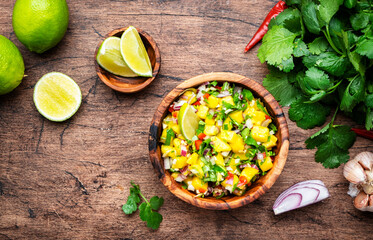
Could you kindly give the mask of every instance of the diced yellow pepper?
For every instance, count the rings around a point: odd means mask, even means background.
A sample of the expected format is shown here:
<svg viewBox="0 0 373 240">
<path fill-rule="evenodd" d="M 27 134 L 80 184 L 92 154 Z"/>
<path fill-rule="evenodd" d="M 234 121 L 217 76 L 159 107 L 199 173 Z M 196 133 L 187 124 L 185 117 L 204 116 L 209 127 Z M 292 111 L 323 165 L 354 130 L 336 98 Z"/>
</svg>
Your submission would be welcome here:
<svg viewBox="0 0 373 240">
<path fill-rule="evenodd" d="M 226 179 L 220 184 L 225 188 L 226 188 L 231 191 L 234 185 L 238 183 L 239 179 L 236 174 L 235 176 L 234 174 L 233 179 L 234 177 L 233 182 L 232 186 L 231 184 L 227 184 L 227 179 Z"/>
<path fill-rule="evenodd" d="M 222 156 L 219 152 L 216 157 L 215 164 L 220 166 L 223 167 L 225 166 L 225 164 L 223 156 Z"/>
<path fill-rule="evenodd" d="M 235 105 L 234 101 L 232 96 L 226 96 L 228 97 L 223 97 L 221 100 L 222 104 L 224 102 L 228 103 L 232 105 Z"/>
<path fill-rule="evenodd" d="M 214 144 L 214 148 L 217 152 L 230 151 L 231 151 L 231 147 L 229 145 L 219 138 L 215 136 L 210 138 L 212 139 L 211 140 Z"/>
<path fill-rule="evenodd" d="M 245 167 L 242 171 L 240 176 L 242 176 L 246 177 L 248 183 L 249 182 L 250 182 L 255 175 L 259 172 L 259 170 L 254 168 L 249 167 Z"/>
<path fill-rule="evenodd" d="M 235 153 L 233 156 L 233 158 L 240 158 L 241 160 L 245 160 L 249 159 L 246 155 L 246 153 Z"/>
<path fill-rule="evenodd" d="M 209 108 L 206 106 L 202 105 L 201 104 L 198 108 L 197 114 L 199 118 L 200 117 L 202 119 L 206 119 L 207 113 L 208 115 Z"/>
<path fill-rule="evenodd" d="M 248 106 L 250 107 L 247 107 L 245 111 L 243 113 L 245 116 L 248 115 L 246 116 L 253 117 L 254 114 L 256 110 L 252 107 Z"/>
<path fill-rule="evenodd" d="M 199 155 L 196 153 L 192 153 L 194 154 L 191 154 L 187 160 L 187 164 L 194 165 L 192 164 L 197 164 L 198 162 Z"/>
<path fill-rule="evenodd" d="M 259 160 L 259 166 L 263 172 L 265 172 L 272 168 L 273 166 L 273 164 L 271 159 L 269 156 L 265 158 L 263 162 L 260 162 Z"/>
<path fill-rule="evenodd" d="M 234 131 L 222 130 L 221 133 L 221 139 L 222 139 L 228 142 L 229 143 L 233 141 L 235 133 Z"/>
<path fill-rule="evenodd" d="M 176 151 L 173 147 L 165 145 L 162 145 L 161 148 L 162 155 L 164 155 L 164 157 L 168 157 L 175 158 L 176 156 Z"/>
<path fill-rule="evenodd" d="M 265 119 L 266 114 L 264 112 L 260 111 L 255 111 L 253 115 L 251 120 L 252 120 L 253 125 L 257 125 L 260 126 L 266 118 Z"/>
<path fill-rule="evenodd" d="M 215 120 L 213 119 L 206 118 L 205 120 L 205 124 L 208 125 L 214 125 L 215 124 Z"/>
<path fill-rule="evenodd" d="M 219 132 L 219 128 L 214 125 L 205 125 L 204 134 L 211 136 L 217 135 Z"/>
<path fill-rule="evenodd" d="M 207 100 L 208 102 L 208 107 L 211 108 L 216 108 L 219 103 L 219 99 L 214 96 L 210 95 Z"/>
<path fill-rule="evenodd" d="M 241 110 L 239 111 L 235 111 L 229 114 L 229 117 L 232 118 L 232 119 L 240 124 L 244 121 L 243 114 Z"/>
<path fill-rule="evenodd" d="M 269 135 L 269 129 L 266 127 L 259 126 L 255 126 L 252 128 L 251 135 L 257 142 L 267 142 Z"/>
<path fill-rule="evenodd" d="M 274 135 L 270 135 L 270 137 L 269 141 L 262 144 L 262 145 L 268 149 L 269 149 L 276 146 L 277 139 Z"/>
<path fill-rule="evenodd" d="M 242 137 L 239 135 L 235 133 L 232 141 L 230 144 L 232 151 L 235 153 L 243 152 L 245 148 L 245 144 Z"/>
<path fill-rule="evenodd" d="M 233 127 L 233 123 L 231 119 L 230 118 L 226 118 L 226 119 L 223 123 L 222 129 L 225 130 L 231 130 Z"/>
<path fill-rule="evenodd" d="M 176 159 L 176 161 L 172 166 L 172 168 L 176 169 L 180 169 L 184 168 L 187 164 L 187 158 L 183 156 L 178 157 L 174 158 Z"/>
<path fill-rule="evenodd" d="M 208 184 L 207 182 L 203 182 L 199 177 L 195 176 L 192 181 L 192 186 L 201 193 L 202 193 L 206 192 L 208 188 Z"/>
<path fill-rule="evenodd" d="M 188 167 L 190 168 L 188 168 L 192 173 L 201 178 L 204 176 L 204 171 L 203 173 L 202 166 L 199 164 L 195 164 Z"/>
</svg>

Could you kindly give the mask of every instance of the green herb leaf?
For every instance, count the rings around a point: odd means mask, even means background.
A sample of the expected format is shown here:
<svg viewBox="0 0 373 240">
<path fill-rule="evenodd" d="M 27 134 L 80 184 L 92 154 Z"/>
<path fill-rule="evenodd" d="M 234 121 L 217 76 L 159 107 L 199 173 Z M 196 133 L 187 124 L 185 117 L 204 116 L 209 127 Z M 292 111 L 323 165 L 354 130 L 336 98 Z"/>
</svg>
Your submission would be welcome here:
<svg viewBox="0 0 373 240">
<path fill-rule="evenodd" d="M 291 72 L 287 74 L 278 70 L 278 69 L 271 67 L 270 72 L 263 81 L 263 85 L 276 99 L 283 106 L 288 106 L 298 98 L 301 92 L 292 84 L 297 80 L 295 74 Z"/>
<path fill-rule="evenodd" d="M 368 25 L 369 21 L 369 14 L 362 12 L 354 14 L 350 18 L 350 20 L 352 28 L 356 31 L 364 28 Z"/>
<path fill-rule="evenodd" d="M 323 37 L 319 37 L 315 39 L 314 40 L 314 41 L 308 44 L 309 50 L 310 53 L 313 54 L 318 55 L 326 50 L 329 46 L 329 44 L 327 40 Z"/>
<path fill-rule="evenodd" d="M 324 21 L 325 25 L 329 24 L 330 21 L 332 17 L 336 14 L 339 9 L 340 5 L 344 4 L 343 3 L 343 0 L 319 0 L 320 4 L 319 9 L 319 14 L 320 18 Z"/>
<path fill-rule="evenodd" d="M 343 95 L 340 105 L 341 110 L 349 112 L 351 112 L 354 107 L 360 102 L 364 100 L 365 88 L 365 80 L 359 75 L 352 79 L 351 80 L 349 84 L 346 88 Z"/>
<path fill-rule="evenodd" d="M 305 93 L 310 94 L 314 94 L 319 90 L 326 90 L 332 86 L 329 77 L 325 72 L 314 67 L 312 67 L 306 71 L 305 76 L 304 78 L 299 78 L 298 81 L 301 88 Z"/>
<path fill-rule="evenodd" d="M 244 98 L 248 101 L 252 101 L 254 98 L 254 97 L 251 91 L 247 89 L 243 89 L 242 92 Z"/>
<path fill-rule="evenodd" d="M 155 197 L 152 197 L 149 201 L 150 204 L 152 209 L 156 211 L 158 211 L 161 206 L 163 205 L 164 201 L 165 200 L 161 197 L 160 199 L 158 196 L 153 196 Z"/>
<path fill-rule="evenodd" d="M 151 228 L 155 230 L 159 228 L 161 221 L 162 223 L 163 217 L 158 212 L 154 212 L 149 204 L 145 202 L 143 202 L 140 206 L 139 208 L 140 212 L 140 219 L 147 222 L 147 227 Z"/>
<path fill-rule="evenodd" d="M 293 52 L 293 55 L 296 57 L 308 56 L 310 53 L 310 52 L 307 47 L 305 43 L 299 38 L 295 40 L 295 44 Z"/>
<path fill-rule="evenodd" d="M 140 201 L 140 199 L 139 195 L 140 191 L 139 186 L 131 182 L 131 183 L 133 187 L 130 188 L 130 195 L 128 196 L 126 204 L 125 203 L 122 207 L 122 209 L 125 213 L 126 214 L 131 214 L 137 210 L 137 205 Z"/>
<path fill-rule="evenodd" d="M 321 30 L 320 24 L 318 19 L 317 16 L 316 10 L 317 8 L 316 4 L 312 1 L 310 0 L 303 0 L 302 2 L 301 9 L 302 15 L 305 25 L 310 32 L 314 34 L 319 34 Z"/>
<path fill-rule="evenodd" d="M 263 38 L 263 42 L 261 46 L 258 51 L 258 57 L 263 64 L 266 60 L 270 64 L 276 66 L 280 65 L 283 59 L 289 59 L 293 52 L 294 44 L 294 40 L 297 34 L 291 32 L 282 26 L 275 26 L 269 30 Z"/>
<path fill-rule="evenodd" d="M 330 109 L 327 107 L 318 103 L 305 103 L 304 99 L 300 99 L 291 104 L 291 108 L 289 110 L 289 117 L 292 121 L 296 121 L 298 127 L 305 129 L 309 129 L 318 126 L 322 125 L 326 120 L 326 116 L 330 114 Z"/>
<path fill-rule="evenodd" d="M 368 57 L 369 59 L 373 59 L 373 39 L 366 39 L 359 43 L 355 51 L 361 55 Z"/>
</svg>

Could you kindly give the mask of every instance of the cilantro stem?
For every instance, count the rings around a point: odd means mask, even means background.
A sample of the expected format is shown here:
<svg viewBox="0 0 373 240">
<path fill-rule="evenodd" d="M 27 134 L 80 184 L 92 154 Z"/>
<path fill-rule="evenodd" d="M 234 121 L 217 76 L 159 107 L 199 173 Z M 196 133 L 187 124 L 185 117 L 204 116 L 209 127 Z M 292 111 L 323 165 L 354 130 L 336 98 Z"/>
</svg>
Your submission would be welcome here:
<svg viewBox="0 0 373 240">
<path fill-rule="evenodd" d="M 345 56 L 344 55 L 336 46 L 335 46 L 333 41 L 332 40 L 330 36 L 329 29 L 329 25 L 326 25 L 326 33 L 324 30 L 322 31 L 324 34 L 327 40 L 331 46 L 335 51 L 341 55 Z"/>
<path fill-rule="evenodd" d="M 338 110 L 339 112 L 339 107 L 337 107 L 335 112 L 331 120 L 330 125 L 333 126 L 334 125 L 334 121 L 336 117 Z"/>
<path fill-rule="evenodd" d="M 141 190 L 139 193 L 140 195 L 149 206 L 150 204 L 148 201 L 141 192 Z"/>
</svg>

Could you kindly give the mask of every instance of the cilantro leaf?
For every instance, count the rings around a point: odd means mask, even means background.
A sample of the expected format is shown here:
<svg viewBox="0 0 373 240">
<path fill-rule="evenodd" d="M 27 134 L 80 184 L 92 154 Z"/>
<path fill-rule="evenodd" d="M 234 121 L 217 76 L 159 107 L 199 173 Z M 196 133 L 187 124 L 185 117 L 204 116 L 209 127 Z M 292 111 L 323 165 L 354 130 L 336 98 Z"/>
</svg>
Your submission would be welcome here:
<svg viewBox="0 0 373 240">
<path fill-rule="evenodd" d="M 340 5 L 344 4 L 343 3 L 343 0 L 319 0 L 320 3 L 319 8 L 319 14 L 320 18 L 324 21 L 325 25 L 329 24 L 330 21 L 332 17 L 336 14 L 339 9 Z"/>
<path fill-rule="evenodd" d="M 373 111 L 372 109 L 368 109 L 367 111 L 365 123 L 365 127 L 368 131 L 369 130 L 373 129 Z"/>
<path fill-rule="evenodd" d="M 308 69 L 305 74 L 305 77 L 301 78 L 299 76 L 298 81 L 300 86 L 303 91 L 307 94 L 314 94 L 319 90 L 326 90 L 332 86 L 332 84 L 330 81 L 329 77 L 326 73 L 321 70 L 314 67 Z"/>
<path fill-rule="evenodd" d="M 122 207 L 122 209 L 125 213 L 126 214 L 131 214 L 137 210 L 137 205 L 140 201 L 139 193 L 140 191 L 139 186 L 132 182 L 130 183 L 134 186 L 130 188 L 130 195 L 128 196 L 126 204 L 125 203 Z"/>
<path fill-rule="evenodd" d="M 299 38 L 297 39 L 296 39 L 294 43 L 295 43 L 294 49 L 293 51 L 293 55 L 296 57 L 308 56 L 310 53 L 310 52 L 307 47 L 305 43 Z"/>
<path fill-rule="evenodd" d="M 161 222 L 162 222 L 163 218 L 158 212 L 154 212 L 151 207 L 147 202 L 143 202 L 139 207 L 140 213 L 140 219 L 143 221 L 147 222 L 147 227 L 151 228 L 154 230 L 158 229 Z"/>
<path fill-rule="evenodd" d="M 152 197 L 149 201 L 150 204 L 152 209 L 157 211 L 162 206 L 164 202 L 164 199 L 162 197 L 160 198 L 157 196 L 153 196 L 155 197 Z"/>
<path fill-rule="evenodd" d="M 254 97 L 251 91 L 247 89 L 243 89 L 242 91 L 243 97 L 247 99 L 247 101 L 250 101 L 254 99 Z"/>
<path fill-rule="evenodd" d="M 346 88 L 343 95 L 340 105 L 341 110 L 349 112 L 351 112 L 354 107 L 360 102 L 364 100 L 365 88 L 365 80 L 359 75 L 356 76 L 356 77 L 350 80 L 350 82 Z"/>
<path fill-rule="evenodd" d="M 288 8 L 279 14 L 274 18 L 272 18 L 268 26 L 268 29 L 271 29 L 273 26 L 278 25 L 284 26 L 285 28 L 294 33 L 302 33 L 303 29 L 302 28 L 300 11 L 296 8 L 290 9 L 292 8 Z"/>
<path fill-rule="evenodd" d="M 349 65 L 348 60 L 345 56 L 338 56 L 336 53 L 332 52 L 325 52 L 318 55 L 312 55 L 306 56 L 303 58 L 303 62 L 305 66 L 309 68 L 313 67 L 317 67 L 335 76 L 341 76 L 344 74 L 347 67 Z"/>
<path fill-rule="evenodd" d="M 373 39 L 366 39 L 359 43 L 355 51 L 361 55 L 368 57 L 369 59 L 373 59 Z"/>
<path fill-rule="evenodd" d="M 278 70 L 277 68 L 270 68 L 270 72 L 263 81 L 263 85 L 276 99 L 283 106 L 288 106 L 298 98 L 300 94 L 300 92 L 292 83 L 296 81 L 295 74 L 291 72 L 287 74 Z"/>
<path fill-rule="evenodd" d="M 297 34 L 291 32 L 282 26 L 273 26 L 267 33 L 263 38 L 263 42 L 258 51 L 258 58 L 263 64 L 266 60 L 268 64 L 276 66 L 280 65 L 284 59 L 289 59 L 293 52 L 294 44 L 294 40 Z"/>
<path fill-rule="evenodd" d="M 313 54 L 318 55 L 323 52 L 328 48 L 329 44 L 325 38 L 323 37 L 319 37 L 315 39 L 314 38 L 313 42 L 312 42 L 308 44 L 309 50 L 310 53 Z"/>
<path fill-rule="evenodd" d="M 316 162 L 322 163 L 324 167 L 329 168 L 335 168 L 349 160 L 349 155 L 348 149 L 354 144 L 356 137 L 356 133 L 352 132 L 350 126 L 333 126 L 329 124 L 317 133 L 306 140 L 307 148 L 313 148 L 317 147 L 318 149 L 315 156 Z"/>
<path fill-rule="evenodd" d="M 319 21 L 317 17 L 316 9 L 317 7 L 315 3 L 313 1 L 309 0 L 304 0 L 306 1 L 302 1 L 301 9 L 302 15 L 305 25 L 309 31 L 310 32 L 314 34 L 319 34 L 321 29 Z"/>
<path fill-rule="evenodd" d="M 369 21 L 369 14 L 362 12 L 361 12 L 350 16 L 350 20 L 352 28 L 356 31 L 364 28 L 368 25 Z"/>
<path fill-rule="evenodd" d="M 289 110 L 289 117 L 292 121 L 296 121 L 298 127 L 305 129 L 309 129 L 318 126 L 322 125 L 326 120 L 326 116 L 329 115 L 330 111 L 329 107 L 324 106 L 319 103 L 305 103 L 304 99 L 300 99 L 291 104 L 291 108 Z"/>
</svg>

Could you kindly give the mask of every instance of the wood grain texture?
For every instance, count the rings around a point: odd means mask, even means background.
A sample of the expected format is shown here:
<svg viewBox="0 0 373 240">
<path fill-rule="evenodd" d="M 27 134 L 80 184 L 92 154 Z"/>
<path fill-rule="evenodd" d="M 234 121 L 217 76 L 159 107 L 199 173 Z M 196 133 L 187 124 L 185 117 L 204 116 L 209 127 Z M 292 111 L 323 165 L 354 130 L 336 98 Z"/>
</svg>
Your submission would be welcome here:
<svg viewBox="0 0 373 240">
<path fill-rule="evenodd" d="M 163 184 L 175 195 L 186 202 L 198 207 L 214 210 L 228 210 L 244 206 L 254 201 L 264 194 L 275 182 L 283 170 L 287 158 L 289 147 L 289 135 L 288 128 L 284 114 L 278 103 L 270 93 L 262 86 L 253 80 L 237 74 L 225 72 L 212 73 L 204 74 L 194 77 L 183 82 L 170 92 L 162 101 L 155 113 L 151 124 L 149 136 L 149 148 L 150 160 L 158 176 Z M 228 196 L 218 199 L 214 197 L 196 198 L 194 193 L 182 188 L 181 184 L 176 182 L 171 176 L 170 172 L 164 170 L 164 164 L 160 148 L 161 147 L 160 138 L 162 130 L 162 123 L 168 112 L 169 107 L 183 92 L 189 88 L 196 88 L 204 83 L 213 81 L 234 83 L 237 86 L 249 89 L 253 93 L 256 98 L 260 98 L 267 108 L 271 116 L 275 116 L 274 123 L 278 130 L 276 136 L 278 140 L 277 146 L 274 150 L 276 154 L 273 168 L 264 176 L 254 183 L 244 195 L 240 196 Z"/>
<path fill-rule="evenodd" d="M 0 239 L 198 239 L 202 237 L 213 239 L 371 239 L 373 226 L 373 214 L 356 211 L 352 204 L 353 199 L 347 195 L 348 185 L 342 174 L 342 167 L 331 170 L 314 161 L 314 150 L 305 149 L 304 141 L 319 129 L 302 130 L 288 119 L 288 108 L 283 109 L 289 126 L 290 140 L 289 156 L 283 171 L 271 189 L 258 199 L 244 207 L 225 211 L 212 211 L 195 207 L 175 197 L 159 180 L 149 160 L 148 147 L 148 133 L 153 115 L 164 96 L 183 81 L 197 75 L 210 72 L 233 72 L 255 80 L 260 84 L 268 71 L 265 64 L 261 64 L 256 56 L 259 45 L 244 55 L 243 49 L 276 1 L 264 0 L 223 0 L 186 0 L 160 1 L 93 0 L 77 1 L 67 0 L 70 12 L 70 23 L 64 39 L 54 48 L 42 55 L 31 53 L 16 39 L 12 27 L 12 9 L 15 1 L 0 0 L 0 34 L 10 38 L 19 48 L 24 58 L 27 76 L 13 92 L 0 98 Z M 98 44 L 110 30 L 133 25 L 149 33 L 159 45 L 162 57 L 162 67 L 156 80 L 141 92 L 130 94 L 124 94 L 113 90 L 102 83 L 96 74 L 93 55 Z M 72 77 L 80 86 L 83 96 L 83 102 L 77 113 L 68 122 L 54 123 L 43 118 L 35 109 L 32 99 L 34 85 L 41 76 L 52 71 L 60 71 Z M 331 198 L 323 202 L 277 216 L 273 214 L 272 205 L 279 194 L 294 183 L 309 179 L 319 179 L 324 181 L 330 192 Z M 160 212 L 165 218 L 157 231 L 149 230 L 136 214 L 127 217 L 120 208 L 128 196 L 131 180 L 135 180 L 148 198 L 158 194 L 166 200 Z M 373 151 L 372 141 L 358 138 L 350 153 L 351 157 L 362 151 Z M 348 118 L 338 115 L 335 124 L 348 124 L 360 128 Z"/>
<path fill-rule="evenodd" d="M 137 28 L 137 30 L 142 40 L 149 57 L 153 72 L 152 73 L 152 77 L 124 77 L 118 76 L 109 72 L 104 69 L 97 63 L 96 58 L 99 49 L 103 41 L 103 40 L 98 44 L 94 56 L 94 60 L 97 74 L 102 81 L 109 87 L 117 91 L 124 93 L 134 93 L 142 90 L 150 84 L 156 77 L 160 69 L 161 63 L 161 58 L 159 49 L 156 43 L 152 37 L 147 33 L 141 29 Z M 117 37 L 121 37 L 124 32 L 128 27 L 116 29 L 107 34 L 105 37 L 106 38 L 114 36 Z"/>
</svg>

